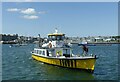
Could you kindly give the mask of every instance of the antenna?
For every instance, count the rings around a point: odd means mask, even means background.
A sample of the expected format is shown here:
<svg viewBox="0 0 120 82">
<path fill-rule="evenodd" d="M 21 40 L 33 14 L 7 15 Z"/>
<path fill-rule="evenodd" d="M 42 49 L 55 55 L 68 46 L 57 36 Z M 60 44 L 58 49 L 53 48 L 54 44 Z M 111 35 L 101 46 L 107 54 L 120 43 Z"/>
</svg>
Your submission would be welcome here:
<svg viewBox="0 0 120 82">
<path fill-rule="evenodd" d="M 38 34 L 38 35 L 40 39 L 40 34 Z"/>
<path fill-rule="evenodd" d="M 58 33 L 58 31 L 56 27 L 55 29 L 55 33 Z"/>
<path fill-rule="evenodd" d="M 42 45 L 41 43 L 42 43 L 40 34 L 38 34 L 39 38 L 39 47 L 43 46 Z"/>
</svg>

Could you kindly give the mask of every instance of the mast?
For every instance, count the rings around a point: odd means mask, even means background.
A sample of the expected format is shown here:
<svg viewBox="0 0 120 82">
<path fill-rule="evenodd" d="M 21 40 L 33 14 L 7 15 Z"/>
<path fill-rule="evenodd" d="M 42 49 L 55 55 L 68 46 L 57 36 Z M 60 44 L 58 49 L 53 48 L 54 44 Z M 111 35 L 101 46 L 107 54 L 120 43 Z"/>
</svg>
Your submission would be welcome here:
<svg viewBox="0 0 120 82">
<path fill-rule="evenodd" d="M 41 34 L 38 34 L 39 38 L 39 47 L 42 47 L 42 39 L 40 35 Z"/>
</svg>

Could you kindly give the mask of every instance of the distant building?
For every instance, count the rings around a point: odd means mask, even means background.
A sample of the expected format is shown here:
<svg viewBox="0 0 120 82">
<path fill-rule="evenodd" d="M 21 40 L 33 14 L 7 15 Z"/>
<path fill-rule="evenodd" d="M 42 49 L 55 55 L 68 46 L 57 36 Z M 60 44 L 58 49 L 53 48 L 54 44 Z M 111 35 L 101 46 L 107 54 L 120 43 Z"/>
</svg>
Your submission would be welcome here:
<svg viewBox="0 0 120 82">
<path fill-rule="evenodd" d="M 7 34 L 9 35 L 4 34 L 0 34 L 0 41 L 12 41 L 17 39 L 18 38 L 18 34 Z"/>
<path fill-rule="evenodd" d="M 36 37 L 29 37 L 23 36 L 19 36 L 18 38 L 18 42 L 27 43 L 33 43 L 34 41 L 38 41 L 38 38 Z"/>
<path fill-rule="evenodd" d="M 95 42 L 103 42 L 103 38 L 95 38 Z"/>
</svg>

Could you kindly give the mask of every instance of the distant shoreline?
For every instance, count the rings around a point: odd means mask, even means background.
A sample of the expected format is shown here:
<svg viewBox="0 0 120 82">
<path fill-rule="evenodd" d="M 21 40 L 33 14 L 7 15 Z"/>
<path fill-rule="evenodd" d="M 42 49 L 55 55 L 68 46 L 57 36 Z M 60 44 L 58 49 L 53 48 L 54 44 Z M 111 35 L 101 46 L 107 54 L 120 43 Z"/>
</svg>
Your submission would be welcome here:
<svg viewBox="0 0 120 82">
<path fill-rule="evenodd" d="M 120 44 L 120 42 L 88 42 L 88 44 Z"/>
<path fill-rule="evenodd" d="M 120 42 L 88 42 L 88 44 L 102 44 L 100 45 L 105 44 L 120 44 Z M 13 42 L 0 42 L 0 44 L 17 44 L 19 43 Z M 80 44 L 78 43 L 71 43 L 74 44 Z M 36 44 L 34 43 L 28 43 L 31 44 Z"/>
</svg>

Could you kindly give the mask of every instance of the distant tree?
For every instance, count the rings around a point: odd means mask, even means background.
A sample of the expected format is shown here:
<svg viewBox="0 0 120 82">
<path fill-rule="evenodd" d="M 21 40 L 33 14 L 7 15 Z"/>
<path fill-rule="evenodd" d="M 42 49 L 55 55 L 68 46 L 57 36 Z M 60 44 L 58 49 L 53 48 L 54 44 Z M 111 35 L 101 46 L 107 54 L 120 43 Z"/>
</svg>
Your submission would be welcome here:
<svg viewBox="0 0 120 82">
<path fill-rule="evenodd" d="M 112 38 L 120 38 L 120 36 L 112 36 Z"/>
</svg>

